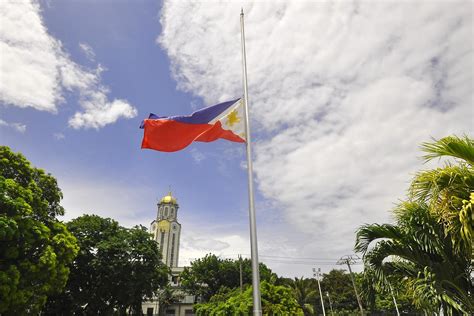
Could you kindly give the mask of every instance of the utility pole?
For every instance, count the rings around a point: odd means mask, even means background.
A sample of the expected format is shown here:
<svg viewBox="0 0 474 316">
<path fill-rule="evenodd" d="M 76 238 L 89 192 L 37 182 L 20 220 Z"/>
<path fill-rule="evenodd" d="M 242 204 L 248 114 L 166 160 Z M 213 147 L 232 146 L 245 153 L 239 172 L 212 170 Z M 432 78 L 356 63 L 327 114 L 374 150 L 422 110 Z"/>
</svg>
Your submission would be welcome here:
<svg viewBox="0 0 474 316">
<path fill-rule="evenodd" d="M 331 315 L 335 315 L 334 314 L 332 306 L 332 302 L 328 291 L 326 291 L 326 295 L 328 298 L 329 303 L 330 305 Z"/>
<path fill-rule="evenodd" d="M 358 258 L 360 257 L 347 255 L 342 257 L 338 260 L 337 264 L 341 265 L 343 264 L 347 264 L 349 271 L 351 279 L 353 285 L 357 300 L 360 310 L 362 316 L 364 316 L 364 311 L 362 305 L 361 300 L 358 293 L 351 268 L 351 264 L 354 264 L 356 259 L 360 259 Z"/>
<path fill-rule="evenodd" d="M 323 316 L 326 316 L 325 312 L 323 296 L 321 289 L 319 276 L 320 276 L 321 269 L 319 268 L 318 268 L 317 272 L 315 268 L 313 268 L 313 276 L 316 277 L 318 284 L 321 301 L 321 303 L 323 314 Z"/>
<path fill-rule="evenodd" d="M 243 289 L 243 285 L 242 268 L 242 258 L 240 254 L 239 255 L 239 263 L 240 279 L 240 293 L 242 293 Z"/>
</svg>

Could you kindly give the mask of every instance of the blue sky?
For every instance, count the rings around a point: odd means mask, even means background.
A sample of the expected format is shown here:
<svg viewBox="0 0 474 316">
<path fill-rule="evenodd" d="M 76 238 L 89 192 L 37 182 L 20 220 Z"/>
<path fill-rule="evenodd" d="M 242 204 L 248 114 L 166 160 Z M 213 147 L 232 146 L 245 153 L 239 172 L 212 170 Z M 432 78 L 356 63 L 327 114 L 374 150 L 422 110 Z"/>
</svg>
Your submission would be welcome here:
<svg viewBox="0 0 474 316">
<path fill-rule="evenodd" d="M 338 258 L 352 252 L 355 228 L 365 223 L 390 221 L 390 209 L 404 195 L 411 174 L 422 167 L 418 145 L 432 137 L 473 132 L 473 9 L 470 1 L 396 3 L 392 2 L 273 2 L 107 1 L 24 1 L 1 2 L 0 57 L 0 143 L 22 153 L 35 165 L 53 173 L 64 192 L 65 221 L 89 212 L 113 218 L 126 226 L 138 224 L 149 225 L 156 215 L 156 203 L 171 187 L 180 204 L 179 218 L 183 226 L 181 264 L 210 252 L 233 258 L 240 253 L 249 255 L 246 178 L 244 146 L 223 141 L 206 144 L 197 143 L 180 152 L 169 154 L 140 149 L 142 130 L 137 129 L 141 120 L 151 112 L 161 115 L 179 115 L 241 95 L 239 14 L 241 6 L 245 7 L 248 57 L 250 103 L 255 144 L 255 164 L 259 247 L 262 260 L 278 273 L 289 276 L 311 276 L 311 268 L 320 265 L 326 272 Z"/>
</svg>

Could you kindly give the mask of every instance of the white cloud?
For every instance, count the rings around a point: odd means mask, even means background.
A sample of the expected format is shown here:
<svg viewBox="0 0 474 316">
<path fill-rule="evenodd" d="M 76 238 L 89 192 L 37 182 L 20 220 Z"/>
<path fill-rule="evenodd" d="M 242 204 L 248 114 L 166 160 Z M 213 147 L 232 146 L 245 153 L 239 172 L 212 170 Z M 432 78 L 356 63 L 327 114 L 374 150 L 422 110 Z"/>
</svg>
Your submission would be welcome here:
<svg viewBox="0 0 474 316">
<path fill-rule="evenodd" d="M 93 176 L 87 177 L 84 172 L 81 176 L 74 175 L 69 173 L 65 174 L 56 174 L 59 186 L 62 190 L 64 197 L 61 204 L 66 210 L 65 216 L 61 219 L 67 221 L 85 214 L 95 214 L 104 217 L 108 217 L 118 221 L 122 225 L 128 227 L 141 224 L 148 228 L 150 221 L 150 205 L 140 197 L 144 195 L 149 196 L 153 196 L 154 192 L 149 187 L 137 186 L 131 186 L 117 178 L 109 178 L 106 180 L 99 180 Z M 144 201 L 141 203 L 137 203 L 137 201 Z"/>
<path fill-rule="evenodd" d="M 199 164 L 202 160 L 206 159 L 206 156 L 200 151 L 194 148 L 192 148 L 190 152 L 193 159 L 195 163 Z"/>
<path fill-rule="evenodd" d="M 73 117 L 69 121 L 69 125 L 75 129 L 82 128 L 94 128 L 98 129 L 108 124 L 113 123 L 122 117 L 125 118 L 134 118 L 137 114 L 137 110 L 129 104 L 126 100 L 116 99 L 110 103 L 102 90 L 91 94 L 80 101 L 81 104 L 85 111 L 83 112 L 76 112 Z"/>
<path fill-rule="evenodd" d="M 65 139 L 65 135 L 62 133 L 54 133 L 53 136 L 56 140 L 61 140 Z"/>
<path fill-rule="evenodd" d="M 248 247 L 249 244 L 248 239 L 236 234 L 230 234 L 223 232 L 209 231 L 209 230 L 196 227 L 183 226 L 182 239 L 180 243 L 180 251 L 179 266 L 188 266 L 193 261 L 204 256 L 209 253 L 213 253 L 222 258 L 235 258 L 239 253 L 244 254 L 249 252 Z M 197 232 L 199 231 L 199 234 L 192 232 Z"/>
<path fill-rule="evenodd" d="M 11 126 L 16 130 L 19 132 L 24 133 L 26 130 L 26 125 L 21 123 L 12 123 Z"/>
<path fill-rule="evenodd" d="M 9 127 L 12 128 L 21 133 L 24 133 L 26 130 L 26 125 L 21 123 L 15 123 L 17 122 L 10 123 L 5 121 L 1 119 L 0 120 L 0 128 L 1 126 L 5 127 Z"/>
<path fill-rule="evenodd" d="M 79 43 L 79 46 L 80 48 L 88 59 L 91 61 L 95 61 L 95 53 L 91 46 L 86 43 Z"/>
<path fill-rule="evenodd" d="M 191 245 L 193 249 L 195 249 L 207 251 L 211 250 L 212 251 L 220 251 L 229 247 L 230 245 L 229 243 L 215 239 L 211 238 L 190 237 L 184 242 Z"/>
<path fill-rule="evenodd" d="M 128 118 L 136 116 L 136 109 L 124 100 L 108 100 L 106 87 L 101 84 L 100 75 L 102 69 L 99 65 L 97 70 L 89 70 L 75 63 L 63 49 L 60 41 L 49 35 L 41 15 L 41 10 L 37 1 L 0 1 L 0 16 L 3 24 L 0 30 L 0 102 L 5 104 L 22 108 L 31 107 L 37 110 L 56 113 L 60 104 L 64 102 L 64 90 L 74 91 L 79 93 L 79 103 L 83 108 L 85 112 L 77 112 L 71 120 L 69 124 L 75 128 L 98 128 L 113 123 L 121 117 Z M 94 52 L 82 43 L 80 47 L 90 55 Z"/>
<path fill-rule="evenodd" d="M 0 100 L 5 103 L 21 107 L 32 107 L 39 110 L 54 112 L 57 110 L 56 104 L 62 100 L 58 68 L 60 60 L 63 56 L 60 42 L 49 36 L 39 13 L 39 4 L 27 1 L 0 1 L 0 13 L 2 24 L 0 31 L 1 70 L 0 89 Z"/>
<path fill-rule="evenodd" d="M 338 257 L 352 252 L 356 228 L 364 223 L 390 221 L 388 210 L 404 195 L 412 173 L 421 168 L 419 144 L 430 139 L 454 133 L 472 133 L 473 103 L 473 3 L 468 1 L 430 2 L 269 2 L 245 3 L 249 87 L 251 112 L 256 133 L 254 166 L 260 192 L 280 209 L 284 221 L 292 225 L 279 232 L 290 237 L 288 243 L 298 248 L 294 256 Z M 157 40 L 170 56 L 173 73 L 179 88 L 202 98 L 208 104 L 242 95 L 239 17 L 241 3 L 165 1 L 160 19 L 164 30 Z M 261 239 L 262 244 L 271 243 L 271 239 Z"/>
</svg>

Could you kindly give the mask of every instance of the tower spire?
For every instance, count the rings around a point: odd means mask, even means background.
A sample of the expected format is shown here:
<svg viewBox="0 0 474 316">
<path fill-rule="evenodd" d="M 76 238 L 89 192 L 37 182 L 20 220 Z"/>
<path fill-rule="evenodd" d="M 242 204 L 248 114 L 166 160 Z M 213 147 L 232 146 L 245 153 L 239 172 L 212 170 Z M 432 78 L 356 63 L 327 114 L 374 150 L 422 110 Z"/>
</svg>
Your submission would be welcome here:
<svg viewBox="0 0 474 316">
<path fill-rule="evenodd" d="M 172 196 L 171 188 L 170 186 L 168 194 L 159 201 L 158 205 L 156 224 L 152 226 L 155 238 L 160 246 L 162 257 L 162 261 L 168 266 L 173 268 L 178 266 L 178 262 L 180 239 L 181 226 L 178 220 L 177 214 L 179 207 L 176 198 Z"/>
</svg>

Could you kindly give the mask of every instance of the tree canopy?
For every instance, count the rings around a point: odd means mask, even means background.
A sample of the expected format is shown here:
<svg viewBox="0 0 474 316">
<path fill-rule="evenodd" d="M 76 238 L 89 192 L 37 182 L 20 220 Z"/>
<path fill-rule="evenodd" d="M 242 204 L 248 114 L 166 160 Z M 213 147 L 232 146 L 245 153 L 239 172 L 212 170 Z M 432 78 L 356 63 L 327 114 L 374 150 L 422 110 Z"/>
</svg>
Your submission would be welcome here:
<svg viewBox="0 0 474 316">
<path fill-rule="evenodd" d="M 358 305 L 353 286 L 349 274 L 343 270 L 337 269 L 333 269 L 328 273 L 323 274 L 323 277 L 321 282 L 321 286 L 323 293 L 328 292 L 331 298 L 332 306 L 334 310 L 342 312 L 358 312 Z M 330 307 L 328 303 L 329 302 L 325 302 L 326 308 Z M 320 300 L 319 293 L 317 293 L 317 299 Z M 358 280 L 356 272 L 356 285 Z M 318 304 L 318 309 L 320 309 L 320 305 Z"/>
<path fill-rule="evenodd" d="M 318 296 L 319 291 L 315 280 L 301 277 L 302 278 L 296 278 L 292 280 L 289 280 L 288 284 L 292 291 L 295 297 L 298 304 L 302 310 L 305 316 L 315 315 L 315 306 L 317 302 Z"/>
<path fill-rule="evenodd" d="M 48 295 L 60 292 L 65 286 L 69 273 L 68 265 L 72 262 L 78 251 L 76 240 L 63 223 L 57 220 L 57 216 L 65 213 L 60 204 L 62 194 L 54 177 L 40 169 L 33 167 L 23 155 L 12 152 L 8 147 L 0 146 L 0 313 L 18 314 L 37 313 L 45 303 Z"/>
<path fill-rule="evenodd" d="M 231 315 L 252 315 L 253 307 L 252 286 L 247 286 L 245 291 L 241 292 L 238 288 L 231 290 L 223 288 L 211 298 L 209 302 L 195 305 L 196 314 L 204 316 Z M 289 287 L 276 285 L 266 281 L 262 281 L 260 285 L 262 311 L 264 315 L 287 315 L 304 316 L 303 312 L 299 305 L 293 292 Z"/>
<path fill-rule="evenodd" d="M 192 262 L 190 267 L 186 267 L 180 276 L 183 289 L 189 293 L 199 297 L 206 302 L 223 287 L 232 289 L 240 286 L 240 260 L 222 259 L 213 254 L 209 254 L 204 257 L 196 260 Z M 252 284 L 252 279 L 251 263 L 250 259 L 241 259 L 243 284 Z M 262 281 L 269 280 L 275 274 L 265 265 L 260 262 L 260 277 Z"/>
<path fill-rule="evenodd" d="M 158 245 L 142 225 L 129 229 L 122 227 L 114 220 L 93 215 L 84 215 L 73 220 L 66 225 L 77 239 L 81 250 L 71 266 L 71 274 L 64 293 L 49 300 L 46 312 L 53 314 L 70 314 L 74 313 L 83 314 L 109 314 L 115 311 L 125 312 L 128 308 L 133 313 L 141 314 L 141 304 L 144 299 L 152 297 L 160 287 L 167 284 L 169 272 L 167 267 L 162 263 Z"/>
<path fill-rule="evenodd" d="M 473 294 L 474 289 L 471 278 L 472 272 L 474 218 L 472 208 L 474 200 L 474 141 L 466 136 L 462 137 L 451 136 L 422 145 L 426 161 L 442 157 L 448 159 L 442 167 L 418 172 L 412 181 L 407 199 L 399 204 L 393 212 L 396 220 L 396 224 L 378 224 L 364 225 L 358 230 L 355 249 L 363 253 L 365 266 L 375 284 L 374 289 L 387 292 L 389 287 L 390 279 L 407 286 L 417 307 L 427 312 L 437 312 L 442 308 L 447 315 L 455 312 L 474 313 Z"/>
</svg>

